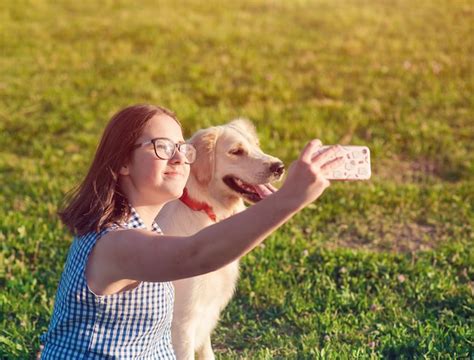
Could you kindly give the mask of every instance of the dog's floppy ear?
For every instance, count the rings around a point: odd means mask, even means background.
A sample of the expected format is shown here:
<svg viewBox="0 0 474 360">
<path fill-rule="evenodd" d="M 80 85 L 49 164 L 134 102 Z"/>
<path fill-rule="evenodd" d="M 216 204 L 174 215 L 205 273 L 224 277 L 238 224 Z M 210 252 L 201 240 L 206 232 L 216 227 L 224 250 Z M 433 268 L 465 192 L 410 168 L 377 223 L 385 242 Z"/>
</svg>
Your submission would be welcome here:
<svg viewBox="0 0 474 360">
<path fill-rule="evenodd" d="M 191 173 L 201 185 L 206 185 L 211 181 L 214 172 L 215 156 L 215 146 L 218 135 L 218 130 L 216 127 L 198 131 L 189 141 L 196 149 L 196 160 L 191 166 Z"/>
</svg>

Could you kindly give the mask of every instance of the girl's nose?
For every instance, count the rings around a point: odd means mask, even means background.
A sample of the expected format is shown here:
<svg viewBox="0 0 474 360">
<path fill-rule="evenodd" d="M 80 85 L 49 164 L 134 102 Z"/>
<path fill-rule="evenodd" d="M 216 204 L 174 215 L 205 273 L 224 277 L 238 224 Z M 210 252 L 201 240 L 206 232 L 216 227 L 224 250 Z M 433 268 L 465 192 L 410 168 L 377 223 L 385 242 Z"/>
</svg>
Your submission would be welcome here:
<svg viewBox="0 0 474 360">
<path fill-rule="evenodd" d="M 169 161 L 173 164 L 183 164 L 186 162 L 186 158 L 185 155 L 178 150 L 177 149 L 175 153 L 173 156 Z"/>
</svg>

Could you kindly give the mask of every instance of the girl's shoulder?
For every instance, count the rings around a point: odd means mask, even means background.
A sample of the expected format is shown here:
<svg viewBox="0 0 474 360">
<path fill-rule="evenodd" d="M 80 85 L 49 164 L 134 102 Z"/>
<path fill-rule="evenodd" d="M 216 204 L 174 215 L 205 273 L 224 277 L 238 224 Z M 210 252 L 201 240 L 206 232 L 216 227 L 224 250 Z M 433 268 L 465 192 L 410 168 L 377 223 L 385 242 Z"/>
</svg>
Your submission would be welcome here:
<svg viewBox="0 0 474 360">
<path fill-rule="evenodd" d="M 75 236 L 75 240 L 79 241 L 80 242 L 85 242 L 88 240 L 93 240 L 95 241 L 100 238 L 109 233 L 117 231 L 126 230 L 127 226 L 123 224 L 118 224 L 114 223 L 109 225 L 98 231 L 91 231 L 84 234 L 78 235 Z"/>
<path fill-rule="evenodd" d="M 110 234 L 113 238 L 118 232 L 125 230 L 149 230 L 156 234 L 162 235 L 163 233 L 161 229 L 155 221 L 152 224 L 151 229 L 148 229 L 140 216 L 132 206 L 131 209 L 131 213 L 128 219 L 122 222 L 117 222 L 109 224 L 97 232 L 90 232 L 77 237 L 78 239 L 85 238 L 97 240 L 107 234 L 112 233 Z"/>
</svg>

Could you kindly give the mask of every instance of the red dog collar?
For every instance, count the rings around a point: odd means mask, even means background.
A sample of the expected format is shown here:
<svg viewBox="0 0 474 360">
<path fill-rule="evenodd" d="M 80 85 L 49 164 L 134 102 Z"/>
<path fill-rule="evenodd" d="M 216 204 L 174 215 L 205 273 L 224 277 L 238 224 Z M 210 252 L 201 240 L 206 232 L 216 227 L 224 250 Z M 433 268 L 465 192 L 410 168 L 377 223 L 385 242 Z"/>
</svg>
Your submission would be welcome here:
<svg viewBox="0 0 474 360">
<path fill-rule="evenodd" d="M 211 206 L 204 202 L 199 202 L 195 200 L 190 197 L 186 188 L 184 188 L 183 193 L 183 194 L 180 198 L 181 201 L 191 209 L 195 211 L 204 211 L 212 221 L 216 222 L 217 220 L 216 216 Z"/>
</svg>

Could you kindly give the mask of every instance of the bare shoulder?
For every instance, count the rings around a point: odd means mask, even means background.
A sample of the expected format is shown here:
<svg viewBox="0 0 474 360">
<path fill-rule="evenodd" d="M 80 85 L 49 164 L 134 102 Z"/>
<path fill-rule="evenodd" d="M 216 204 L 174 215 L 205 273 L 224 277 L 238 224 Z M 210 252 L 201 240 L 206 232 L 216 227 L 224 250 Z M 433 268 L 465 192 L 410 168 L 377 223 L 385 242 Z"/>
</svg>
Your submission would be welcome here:
<svg viewBox="0 0 474 360">
<path fill-rule="evenodd" d="M 137 257 L 137 252 L 140 248 L 139 244 L 148 241 L 152 236 L 150 233 L 142 229 L 117 229 L 108 232 L 98 239 L 88 258 L 86 268 L 86 276 L 89 287 L 96 293 L 101 294 L 110 293 L 112 289 L 116 288 L 117 282 L 121 287 L 126 282 L 131 282 L 136 280 L 127 275 L 127 271 L 123 272 L 132 261 L 130 260 Z"/>
<path fill-rule="evenodd" d="M 151 239 L 156 238 L 157 234 L 153 233 L 144 229 L 116 229 L 108 232 L 104 235 L 98 240 L 97 244 L 104 244 L 101 246 L 108 247 L 119 248 L 123 246 L 129 246 L 135 242 L 146 241 Z"/>
<path fill-rule="evenodd" d="M 144 229 L 111 230 L 97 241 L 96 245 L 91 254 L 88 266 L 90 272 L 108 284 L 123 280 L 146 281 L 168 281 L 190 276 L 194 274 L 194 269 L 187 269 L 193 261 L 190 261 L 195 250 L 190 237 L 180 237 L 157 234 Z"/>
<path fill-rule="evenodd" d="M 119 265 L 132 260 L 131 258 L 136 257 L 139 253 L 147 248 L 147 244 L 153 241 L 156 241 L 158 235 L 150 232 L 144 229 L 116 229 L 108 232 L 97 241 L 94 252 L 113 269 Z"/>
</svg>

